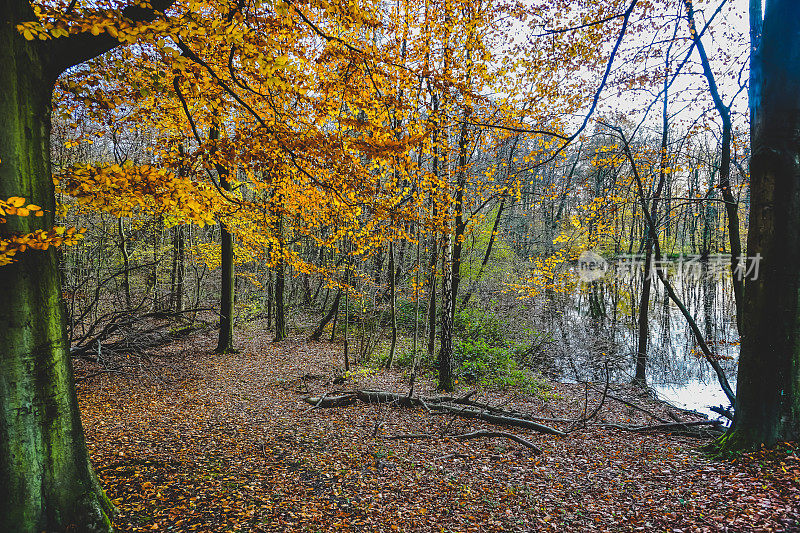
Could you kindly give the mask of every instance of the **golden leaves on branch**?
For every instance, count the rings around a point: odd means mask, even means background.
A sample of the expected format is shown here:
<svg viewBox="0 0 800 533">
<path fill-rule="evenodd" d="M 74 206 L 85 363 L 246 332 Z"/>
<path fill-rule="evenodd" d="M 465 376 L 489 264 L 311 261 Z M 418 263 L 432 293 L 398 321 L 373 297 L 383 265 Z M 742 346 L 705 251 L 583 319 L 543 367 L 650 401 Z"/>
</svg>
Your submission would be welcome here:
<svg viewBox="0 0 800 533">
<path fill-rule="evenodd" d="M 162 215 L 169 226 L 184 222 L 203 226 L 214 223 L 214 215 L 218 210 L 218 194 L 210 186 L 175 174 L 166 169 L 147 165 L 136 166 L 131 164 L 96 166 L 86 164 L 73 166 L 56 179 L 59 191 L 75 198 L 79 204 L 120 217 L 140 215 Z"/>
<path fill-rule="evenodd" d="M 21 235 L 7 235 L 0 239 L 0 267 L 12 263 L 15 255 L 28 249 L 37 250 L 47 250 L 50 246 L 73 245 L 83 238 L 84 229 L 68 228 L 57 226 L 47 231 L 41 229 Z M 6 223 L 6 216 L 15 216 L 24 217 L 31 216 L 40 217 L 45 213 L 40 206 L 33 204 L 25 205 L 26 200 L 21 197 L 14 196 L 4 200 L 0 200 L 0 223 Z"/>
<path fill-rule="evenodd" d="M 7 215 L 15 215 L 23 217 L 31 215 L 39 217 L 44 214 L 40 206 L 33 204 L 28 204 L 26 207 L 24 198 L 14 196 L 9 198 L 6 201 L 0 200 L 0 217 L 4 217 Z M 5 223 L 7 219 L 3 218 L 0 218 L 0 223 Z"/>
</svg>

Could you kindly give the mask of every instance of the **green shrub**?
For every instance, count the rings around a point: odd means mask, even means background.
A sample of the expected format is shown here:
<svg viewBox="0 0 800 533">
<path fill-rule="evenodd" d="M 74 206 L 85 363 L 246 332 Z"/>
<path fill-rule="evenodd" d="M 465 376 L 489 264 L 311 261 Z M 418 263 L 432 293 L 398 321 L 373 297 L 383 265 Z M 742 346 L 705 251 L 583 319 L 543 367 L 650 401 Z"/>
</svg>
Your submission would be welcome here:
<svg viewBox="0 0 800 533">
<path fill-rule="evenodd" d="M 396 314 L 398 326 L 407 330 L 413 332 L 415 324 L 415 316 L 417 321 L 420 333 L 424 330 L 427 310 L 427 300 L 420 299 L 417 311 L 417 302 L 413 299 L 398 298 L 396 305 Z"/>
<path fill-rule="evenodd" d="M 454 331 L 457 337 L 475 339 L 480 339 L 493 346 L 508 344 L 499 319 L 495 313 L 482 311 L 473 307 L 468 308 L 457 311 L 454 322 Z"/>
<path fill-rule="evenodd" d="M 394 362 L 394 366 L 401 368 L 411 368 L 413 361 L 413 351 L 409 339 L 404 339 L 398 342 Z M 384 367 L 388 361 L 390 346 L 389 342 L 383 342 L 370 359 L 370 364 L 375 367 Z M 417 353 L 418 351 L 417 361 L 418 369 L 425 369 L 433 367 L 433 361 L 428 356 L 425 339 L 418 339 Z"/>
<path fill-rule="evenodd" d="M 519 367 L 514 358 L 514 351 L 509 347 L 491 345 L 481 338 L 466 338 L 458 341 L 454 348 L 454 356 L 460 367 L 460 375 L 466 382 L 501 389 L 512 387 L 518 387 L 531 394 L 540 395 L 544 389 L 543 383 L 539 378 L 528 371 Z"/>
</svg>

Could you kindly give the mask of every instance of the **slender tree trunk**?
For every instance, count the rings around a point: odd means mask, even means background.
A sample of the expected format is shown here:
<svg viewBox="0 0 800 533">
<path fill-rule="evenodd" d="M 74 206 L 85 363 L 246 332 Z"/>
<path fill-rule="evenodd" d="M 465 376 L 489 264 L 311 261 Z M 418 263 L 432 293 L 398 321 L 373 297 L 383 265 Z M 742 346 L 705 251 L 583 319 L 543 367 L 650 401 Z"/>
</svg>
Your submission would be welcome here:
<svg viewBox="0 0 800 533">
<path fill-rule="evenodd" d="M 185 249 L 183 231 L 183 225 L 178 225 L 173 228 L 173 261 L 171 279 L 171 308 L 175 311 L 180 313 L 183 309 L 183 303 L 185 268 Z"/>
<path fill-rule="evenodd" d="M 449 271 L 451 264 L 450 260 L 451 250 L 449 239 L 443 251 L 442 264 L 442 302 L 440 332 L 440 348 L 438 356 L 438 385 L 441 390 L 450 391 L 454 390 L 453 365 L 453 323 L 450 311 L 451 304 L 450 300 L 452 293 L 450 285 L 452 280 L 452 273 Z"/>
<path fill-rule="evenodd" d="M 744 280 L 736 275 L 742 258 L 741 240 L 739 228 L 738 203 L 731 190 L 730 176 L 731 160 L 732 126 L 730 107 L 723 102 L 701 38 L 695 27 L 693 6 L 690 0 L 684 0 L 687 10 L 692 36 L 701 59 L 704 72 L 715 107 L 722 121 L 721 156 L 719 170 L 719 183 L 726 210 L 727 226 L 731 251 L 730 267 L 735 304 L 737 328 L 741 333 L 741 316 L 744 287 Z M 751 96 L 755 93 L 751 90 Z"/>
<path fill-rule="evenodd" d="M 642 290 L 639 306 L 637 354 L 635 364 L 635 374 L 633 383 L 642 387 L 646 386 L 647 351 L 649 332 L 649 303 L 652 280 L 653 262 L 655 258 L 657 269 L 660 256 L 653 257 L 653 253 L 655 244 L 650 232 L 645 232 L 645 259 Z M 666 180 L 666 171 L 668 164 L 667 150 L 668 146 L 669 119 L 668 110 L 668 82 L 665 77 L 663 93 L 662 120 L 662 134 L 660 150 L 660 159 L 659 178 L 653 198 L 650 213 L 654 220 L 658 219 L 658 205 Z M 667 56 L 665 71 L 669 71 L 669 55 Z"/>
<path fill-rule="evenodd" d="M 221 284 L 220 307 L 220 320 L 218 344 L 215 352 L 226 353 L 234 351 L 233 344 L 234 291 L 234 275 L 233 238 L 231 233 L 223 222 L 220 222 L 221 242 Z M 231 187 L 228 179 L 229 175 L 228 169 L 217 163 L 216 167 L 222 190 L 231 191 Z M 213 125 L 208 136 L 213 141 L 219 140 L 219 130 L 217 126 Z"/>
<path fill-rule="evenodd" d="M 395 258 L 395 249 L 394 242 L 389 243 L 389 263 L 388 268 L 390 299 L 391 323 L 392 328 L 391 337 L 390 351 L 386 367 L 390 369 L 394 361 L 397 342 L 397 325 L 396 302 L 396 281 Z"/>
<path fill-rule="evenodd" d="M 175 310 L 178 312 L 182 312 L 184 308 L 183 304 L 185 289 L 185 246 L 184 227 L 181 225 L 177 227 L 178 236 L 177 234 L 177 255 L 178 255 L 175 290 Z"/>
<path fill-rule="evenodd" d="M 746 278 L 742 321 L 743 329 L 734 422 L 731 429 L 718 443 L 722 450 L 751 449 L 780 442 L 800 439 L 800 303 L 800 158 L 800 20 L 800 3 L 793 0 L 769 0 L 766 5 L 762 39 L 757 59 L 761 66 L 761 78 L 756 89 L 762 95 L 752 124 L 754 142 L 751 163 L 751 209 L 747 248 L 749 257 L 761 256 L 757 279 L 752 274 Z"/>
<path fill-rule="evenodd" d="M 344 306 L 344 340 L 343 344 L 344 352 L 343 356 L 344 358 L 344 367 L 346 372 L 350 370 L 350 360 L 349 337 L 348 333 L 349 325 L 350 297 L 349 288 L 351 277 L 352 266 L 350 262 L 349 249 L 349 244 L 347 252 L 348 254 L 347 265 L 346 284 Z"/>
<path fill-rule="evenodd" d="M 464 190 L 466 186 L 466 169 L 467 161 L 468 131 L 467 120 L 469 116 L 466 112 L 461 128 L 459 142 L 459 154 L 454 207 L 455 215 L 452 243 L 448 242 L 448 250 L 444 257 L 449 260 L 449 266 L 443 268 L 445 279 L 443 286 L 441 342 L 439 357 L 439 386 L 442 390 L 449 391 L 454 390 L 453 329 L 458 293 L 461 277 L 460 273 L 464 234 L 466 224 L 464 220 Z"/>
<path fill-rule="evenodd" d="M 281 213 L 278 217 L 277 229 L 279 241 L 281 245 L 281 255 L 276 265 L 275 308 L 275 332 L 274 341 L 277 342 L 284 340 L 287 335 L 286 331 L 285 308 L 285 261 L 283 255 L 283 216 Z"/>
<path fill-rule="evenodd" d="M 65 333 L 60 281 L 55 249 L 44 251 L 31 250 L 18 254 L 14 263 L 0 267 L 0 322 L 3 332 L 0 342 L 0 522 L 0 531 L 24 533 L 71 530 L 95 532 L 111 530 L 109 518 L 113 509 L 95 477 L 88 460 Z M 0 171 L 0 198 L 19 196 L 42 207 L 45 213 L 43 217 L 6 216 L 7 222 L 0 225 L 0 239 L 13 234 L 50 229 L 54 222 L 55 195 L 50 172 L 49 142 L 52 87 L 57 73 L 49 72 L 41 41 L 26 41 L 15 28 L 20 21 L 35 19 L 28 3 L 0 0 Z"/>
<path fill-rule="evenodd" d="M 267 294 L 267 328 L 270 329 L 272 328 L 273 311 L 273 287 L 272 276 L 271 272 L 268 273 Z"/>
<path fill-rule="evenodd" d="M 312 293 L 310 285 L 310 281 L 308 273 L 303 273 L 302 278 L 304 294 L 303 298 L 303 306 L 308 308 L 311 304 Z"/>
<path fill-rule="evenodd" d="M 153 265 L 150 274 L 150 287 L 153 294 L 152 309 L 155 313 L 161 311 L 161 306 L 159 290 L 158 270 L 160 257 L 159 252 L 160 236 L 162 225 L 162 220 L 160 216 L 153 216 L 152 249 L 152 261 Z"/>
<path fill-rule="evenodd" d="M 416 246 L 414 290 L 415 307 L 414 316 L 414 331 L 412 345 L 412 356 L 410 381 L 409 392 L 409 397 L 413 397 L 414 388 L 417 374 L 418 356 L 418 341 L 420 325 L 419 322 L 419 296 L 421 265 L 421 229 L 419 225 L 417 227 L 417 239 Z"/>
<path fill-rule="evenodd" d="M 131 309 L 132 307 L 131 291 L 130 286 L 130 258 L 127 246 L 127 236 L 125 235 L 122 216 L 118 220 L 118 232 L 120 240 L 119 248 L 123 259 L 123 267 L 124 271 L 123 276 L 123 289 L 125 297 L 126 309 Z"/>
<path fill-rule="evenodd" d="M 281 257 L 276 266 L 275 302 L 275 332 L 274 341 L 277 342 L 284 340 L 287 336 L 285 314 L 285 263 Z"/>
<path fill-rule="evenodd" d="M 643 280 L 642 289 L 639 302 L 637 325 L 638 329 L 637 334 L 637 350 L 635 364 L 635 372 L 633 383 L 644 388 L 646 384 L 647 351 L 649 328 L 648 318 L 649 314 L 649 302 L 652 280 L 651 276 L 653 255 L 653 243 L 649 236 L 645 236 L 646 241 L 645 248 L 645 262 L 643 268 Z"/>
<path fill-rule="evenodd" d="M 339 289 L 333 302 L 332 306 L 330 310 L 325 316 L 316 329 L 310 337 L 310 340 L 319 340 L 323 332 L 326 325 L 337 315 L 339 308 L 342 293 L 342 289 Z"/>
<path fill-rule="evenodd" d="M 436 317 L 437 311 L 436 307 L 437 287 L 437 276 L 436 278 L 438 259 L 438 247 L 437 236 L 434 235 L 432 239 L 432 246 L 430 261 L 428 280 L 428 287 L 429 293 L 428 297 L 427 324 L 428 335 L 427 350 L 430 359 L 432 359 L 435 353 L 436 327 Z"/>
</svg>

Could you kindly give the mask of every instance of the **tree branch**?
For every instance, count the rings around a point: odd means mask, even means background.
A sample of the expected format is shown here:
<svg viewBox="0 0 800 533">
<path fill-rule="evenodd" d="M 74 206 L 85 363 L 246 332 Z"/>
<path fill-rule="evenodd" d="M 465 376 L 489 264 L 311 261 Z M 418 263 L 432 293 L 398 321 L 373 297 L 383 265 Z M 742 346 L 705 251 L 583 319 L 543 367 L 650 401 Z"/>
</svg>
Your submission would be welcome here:
<svg viewBox="0 0 800 533">
<path fill-rule="evenodd" d="M 45 41 L 46 55 L 50 58 L 49 68 L 54 79 L 69 68 L 94 58 L 111 50 L 120 45 L 118 40 L 107 33 L 96 35 L 84 32 L 67 37 Z M 157 18 L 159 14 L 173 5 L 176 0 L 151 0 L 152 9 L 130 5 L 121 11 L 122 16 L 134 25 L 151 22 Z"/>
</svg>

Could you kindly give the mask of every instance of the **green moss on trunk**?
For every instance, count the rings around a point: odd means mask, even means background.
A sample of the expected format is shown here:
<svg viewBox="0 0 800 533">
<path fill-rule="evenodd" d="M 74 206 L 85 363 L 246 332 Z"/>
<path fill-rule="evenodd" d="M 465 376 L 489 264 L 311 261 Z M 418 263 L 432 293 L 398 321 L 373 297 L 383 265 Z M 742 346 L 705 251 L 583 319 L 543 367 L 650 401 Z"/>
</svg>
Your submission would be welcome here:
<svg viewBox="0 0 800 533">
<path fill-rule="evenodd" d="M 0 268 L 0 447 L 0 531 L 31 532 L 73 529 L 83 531 L 109 531 L 112 506 L 100 487 L 88 461 L 64 328 L 60 285 L 55 250 L 31 251 L 20 254 L 14 264 Z M 3 2 L 0 6 L 0 184 L 0 197 L 20 196 L 45 208 L 45 217 L 25 217 L 9 216 L 7 224 L 0 224 L 0 236 L 49 228 L 53 225 L 54 194 L 49 162 L 50 111 L 53 76 L 47 72 L 40 43 L 25 41 L 17 31 L 14 23 L 29 15 L 30 5 Z"/>
</svg>

